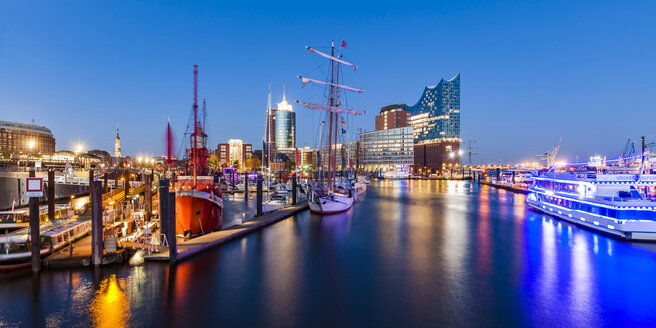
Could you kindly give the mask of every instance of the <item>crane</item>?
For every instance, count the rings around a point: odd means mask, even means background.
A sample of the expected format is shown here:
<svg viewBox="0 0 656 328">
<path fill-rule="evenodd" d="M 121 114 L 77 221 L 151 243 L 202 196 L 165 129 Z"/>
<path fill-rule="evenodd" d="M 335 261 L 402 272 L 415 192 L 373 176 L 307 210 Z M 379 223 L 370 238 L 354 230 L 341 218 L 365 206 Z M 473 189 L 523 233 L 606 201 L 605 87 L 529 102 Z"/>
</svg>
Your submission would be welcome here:
<svg viewBox="0 0 656 328">
<path fill-rule="evenodd" d="M 559 150 L 560 145 L 562 141 L 562 137 L 561 137 L 558 142 L 552 149 L 551 151 L 540 155 L 536 155 L 539 160 L 545 160 L 546 162 L 547 167 L 553 167 L 555 163 L 556 156 Z"/>
<path fill-rule="evenodd" d="M 621 154 L 620 157 L 628 157 L 636 153 L 635 145 L 635 141 L 632 141 L 631 138 L 628 138 L 628 139 L 624 148 L 624 149 Z"/>
</svg>

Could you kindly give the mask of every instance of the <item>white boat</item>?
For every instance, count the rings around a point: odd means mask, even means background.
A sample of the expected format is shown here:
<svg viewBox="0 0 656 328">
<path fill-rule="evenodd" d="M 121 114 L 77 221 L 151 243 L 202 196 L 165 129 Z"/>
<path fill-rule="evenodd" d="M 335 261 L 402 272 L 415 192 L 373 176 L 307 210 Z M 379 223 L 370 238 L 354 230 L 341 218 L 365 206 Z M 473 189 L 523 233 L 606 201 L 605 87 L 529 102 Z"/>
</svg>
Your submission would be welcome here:
<svg viewBox="0 0 656 328">
<path fill-rule="evenodd" d="M 308 202 L 311 212 L 326 214 L 342 212 L 352 208 L 354 195 L 350 188 L 338 187 L 337 178 L 337 169 L 338 129 L 345 131 L 340 125 L 345 126 L 346 122 L 340 119 L 340 115 L 361 115 L 365 112 L 341 106 L 340 97 L 346 90 L 360 93 L 364 90 L 340 84 L 340 66 L 348 66 L 354 70 L 358 67 L 343 59 L 341 53 L 341 46 L 337 55 L 335 52 L 335 46 L 333 41 L 329 54 L 310 47 L 306 47 L 309 53 L 314 53 L 330 60 L 329 79 L 326 81 L 300 76 L 303 86 L 310 83 L 328 86 L 329 92 L 327 105 L 296 101 L 308 109 L 325 111 L 326 118 L 319 129 L 325 129 L 324 139 L 327 141 L 328 159 L 322 166 L 327 165 L 327 169 L 320 168 L 320 182 L 308 184 Z M 345 47 L 345 42 L 342 42 L 342 47 Z"/>
<path fill-rule="evenodd" d="M 553 173 L 545 174 L 534 177 L 535 183 L 529 187 L 529 193 L 526 201 L 528 205 L 537 210 L 567 221 L 598 231 L 610 234 L 621 238 L 633 240 L 656 240 L 656 174 L 599 174 L 595 172 L 584 172 L 582 173 Z"/>
<path fill-rule="evenodd" d="M 281 209 L 285 207 L 286 207 L 286 200 L 284 196 L 276 195 L 275 195 L 270 198 L 272 199 L 267 200 L 262 203 L 262 211 L 266 213 L 267 212 L 269 212 Z"/>
<path fill-rule="evenodd" d="M 354 196 L 351 191 L 352 190 L 339 188 L 339 191 L 326 193 L 321 190 L 316 189 L 310 192 L 308 196 L 308 204 L 311 212 L 326 214 L 337 213 L 345 211 L 351 208 L 354 200 Z"/>
<path fill-rule="evenodd" d="M 385 179 L 397 180 L 408 179 L 410 178 L 410 173 L 406 171 L 394 170 L 389 170 L 391 171 L 386 171 L 382 173 L 381 177 Z"/>
</svg>

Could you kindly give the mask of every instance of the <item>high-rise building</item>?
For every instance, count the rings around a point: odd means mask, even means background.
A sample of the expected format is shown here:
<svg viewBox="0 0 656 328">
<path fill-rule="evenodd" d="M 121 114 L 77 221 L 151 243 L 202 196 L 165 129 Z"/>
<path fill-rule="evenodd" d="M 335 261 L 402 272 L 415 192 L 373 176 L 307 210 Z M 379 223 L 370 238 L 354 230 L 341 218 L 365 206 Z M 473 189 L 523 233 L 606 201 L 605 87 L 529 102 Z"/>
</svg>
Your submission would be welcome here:
<svg viewBox="0 0 656 328">
<path fill-rule="evenodd" d="M 285 94 L 283 92 L 283 98 L 282 102 L 278 103 L 275 113 L 275 147 L 277 152 L 284 153 L 291 157 L 295 152 L 295 113 L 291 105 L 286 100 Z"/>
<path fill-rule="evenodd" d="M 117 128 L 115 142 L 114 157 L 119 158 L 122 156 L 121 153 L 121 144 L 119 134 L 119 129 L 117 125 Z"/>
<path fill-rule="evenodd" d="M 55 151 L 55 140 L 50 129 L 45 127 L 36 125 L 4 121 L 0 121 L 0 155 L 7 157 L 14 155 L 26 154 L 39 155 L 52 155 Z"/>
<path fill-rule="evenodd" d="M 459 167 L 460 143 L 460 73 L 449 80 L 441 79 L 437 85 L 426 87 L 418 102 L 412 106 L 404 106 L 410 114 L 409 125 L 413 127 L 414 139 L 414 167 L 416 173 L 427 174 L 437 173 L 442 170 Z"/>
<path fill-rule="evenodd" d="M 246 166 L 246 162 L 249 157 L 252 153 L 252 145 L 243 143 L 243 141 L 239 139 L 229 139 L 227 143 L 218 144 L 217 148 L 219 163 L 228 167 L 233 167 L 237 161 L 239 165 L 238 169 L 244 169 Z"/>
<path fill-rule="evenodd" d="M 460 141 L 460 76 L 459 74 L 449 80 L 442 79 L 437 85 L 426 87 L 419 101 L 413 106 L 405 106 L 405 110 L 409 111 L 411 115 L 410 120 L 410 125 L 414 127 L 415 144 L 427 144 L 445 140 Z"/>
<path fill-rule="evenodd" d="M 404 127 L 408 126 L 408 122 L 410 117 L 410 112 L 405 110 L 405 105 L 398 104 L 386 106 L 381 108 L 380 115 L 377 115 L 375 119 L 375 130 L 384 130 L 397 128 Z"/>
</svg>

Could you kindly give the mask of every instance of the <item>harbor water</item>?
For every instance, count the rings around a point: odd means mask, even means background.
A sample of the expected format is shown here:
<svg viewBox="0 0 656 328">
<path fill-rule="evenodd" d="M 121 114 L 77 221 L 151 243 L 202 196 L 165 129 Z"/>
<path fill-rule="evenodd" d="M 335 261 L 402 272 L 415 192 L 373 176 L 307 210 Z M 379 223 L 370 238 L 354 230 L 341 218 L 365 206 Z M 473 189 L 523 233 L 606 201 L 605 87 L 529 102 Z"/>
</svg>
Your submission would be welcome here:
<svg viewBox="0 0 656 328">
<path fill-rule="evenodd" d="M 39 326 L 86 327 L 93 325 L 109 327 L 120 326 L 194 327 L 199 326 L 243 327 L 448 327 L 501 327 L 524 326 L 557 327 L 640 327 L 656 325 L 656 244 L 622 242 L 530 210 L 525 203 L 525 196 L 466 181 L 386 181 L 373 181 L 365 195 L 346 213 L 324 216 L 304 212 L 174 266 L 160 263 L 147 263 L 136 267 L 108 266 L 95 269 L 47 270 L 37 275 L 28 274 L 0 276 L 0 327 Z M 236 208 L 253 209 L 246 204 L 232 204 Z"/>
</svg>

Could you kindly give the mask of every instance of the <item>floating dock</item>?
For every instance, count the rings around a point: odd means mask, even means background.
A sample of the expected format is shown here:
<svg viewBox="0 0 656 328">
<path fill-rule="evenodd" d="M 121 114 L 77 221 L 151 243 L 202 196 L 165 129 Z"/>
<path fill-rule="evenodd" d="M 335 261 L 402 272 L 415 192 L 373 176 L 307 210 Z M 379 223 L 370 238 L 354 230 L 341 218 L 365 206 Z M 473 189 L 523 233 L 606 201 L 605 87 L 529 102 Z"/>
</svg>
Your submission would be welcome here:
<svg viewBox="0 0 656 328">
<path fill-rule="evenodd" d="M 177 259 L 178 262 L 185 260 L 197 254 L 223 244 L 244 236 L 252 232 L 292 216 L 307 209 L 308 205 L 306 201 L 295 205 L 259 216 L 237 225 L 197 237 L 185 240 L 181 238 L 178 238 L 177 248 L 178 252 Z M 144 256 L 145 260 L 152 261 L 169 261 L 169 250 L 164 247 L 165 251 L 149 255 Z"/>
<path fill-rule="evenodd" d="M 528 190 L 515 187 L 511 186 L 505 185 L 496 184 L 483 181 L 480 181 L 480 184 L 489 186 L 517 193 L 526 194 L 528 194 Z"/>
</svg>

